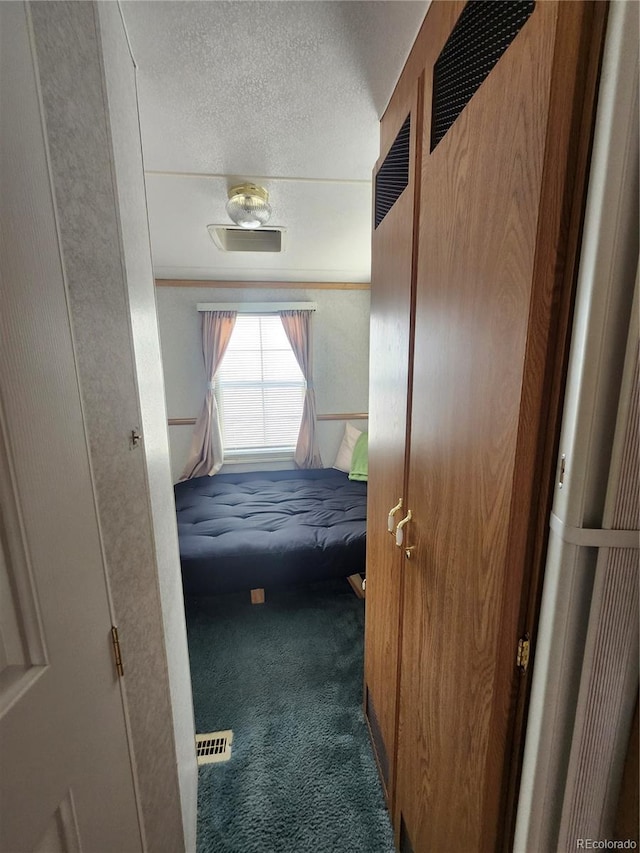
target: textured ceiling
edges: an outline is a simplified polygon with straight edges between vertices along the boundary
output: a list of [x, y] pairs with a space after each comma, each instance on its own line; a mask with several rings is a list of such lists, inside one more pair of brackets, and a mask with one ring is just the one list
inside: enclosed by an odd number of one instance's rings
[[[289, 280], [367, 279], [370, 263], [371, 171], [378, 154], [378, 124], [428, 6], [428, 1], [349, 2], [309, 0], [233, 0], [229, 2], [122, 2], [123, 13], [137, 65], [142, 135], [148, 187], [154, 268], [159, 277], [227, 278], [262, 277]], [[226, 190], [237, 178], [259, 180], [269, 189], [274, 210], [271, 223], [289, 228], [288, 250], [275, 258], [264, 255], [230, 255], [220, 252], [207, 236], [206, 224], [228, 222], [224, 209]], [[267, 271], [259, 275], [262, 261]]]

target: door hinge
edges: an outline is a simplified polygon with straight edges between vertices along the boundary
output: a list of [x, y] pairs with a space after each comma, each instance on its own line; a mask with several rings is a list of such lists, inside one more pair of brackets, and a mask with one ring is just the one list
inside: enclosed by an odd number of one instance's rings
[[525, 633], [523, 637], [519, 639], [518, 644], [516, 666], [524, 673], [528, 669], [530, 650], [530, 638], [528, 633]]
[[112, 644], [114, 653], [115, 665], [118, 676], [122, 677], [124, 674], [124, 670], [122, 660], [121, 650], [119, 641], [118, 630], [116, 626], [112, 626], [111, 631]]

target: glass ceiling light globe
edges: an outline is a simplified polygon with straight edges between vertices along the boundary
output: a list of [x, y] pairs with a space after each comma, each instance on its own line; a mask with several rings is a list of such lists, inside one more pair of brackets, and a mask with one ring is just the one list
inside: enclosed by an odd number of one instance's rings
[[269, 194], [264, 188], [251, 184], [244, 184], [230, 189], [228, 193], [228, 200], [226, 206], [226, 210], [232, 221], [243, 228], [250, 229], [255, 229], [267, 223], [271, 215], [271, 207], [268, 202]]

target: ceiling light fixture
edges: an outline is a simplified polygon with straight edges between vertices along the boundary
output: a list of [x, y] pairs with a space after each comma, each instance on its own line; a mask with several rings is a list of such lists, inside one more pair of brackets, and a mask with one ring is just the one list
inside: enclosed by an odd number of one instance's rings
[[228, 192], [228, 200], [226, 206], [226, 211], [233, 222], [246, 229], [256, 229], [267, 222], [271, 215], [271, 207], [268, 202], [269, 195], [266, 189], [250, 183], [246, 183], [231, 188]]

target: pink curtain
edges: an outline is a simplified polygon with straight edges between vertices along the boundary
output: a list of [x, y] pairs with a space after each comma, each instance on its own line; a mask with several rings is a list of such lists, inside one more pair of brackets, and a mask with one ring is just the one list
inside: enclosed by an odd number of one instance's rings
[[217, 312], [202, 312], [202, 330], [203, 352], [207, 382], [207, 388], [203, 407], [195, 425], [187, 463], [180, 479], [184, 480], [200, 476], [213, 475], [223, 466], [223, 444], [217, 404], [214, 392], [214, 379], [228, 345], [236, 320], [237, 312], [233, 311]]
[[306, 381], [306, 390], [301, 425], [294, 457], [295, 463], [298, 468], [319, 468], [323, 466], [316, 440], [316, 410], [315, 393], [312, 380], [311, 315], [311, 311], [283, 311], [280, 315], [285, 331], [302, 372]]

